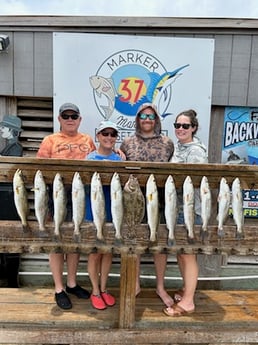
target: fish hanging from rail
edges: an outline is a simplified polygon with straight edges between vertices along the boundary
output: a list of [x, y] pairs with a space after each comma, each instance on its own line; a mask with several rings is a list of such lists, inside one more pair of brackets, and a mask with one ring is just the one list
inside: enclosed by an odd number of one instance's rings
[[194, 243], [194, 217], [195, 219], [194, 210], [194, 188], [191, 177], [187, 176], [184, 181], [183, 186], [183, 206], [184, 220], [186, 228], [188, 232], [188, 241], [190, 244]]
[[208, 223], [211, 216], [211, 206], [212, 208], [211, 199], [211, 193], [209, 185], [208, 178], [205, 176], [203, 176], [201, 181], [200, 188], [201, 209], [201, 212], [202, 226], [200, 234], [203, 241], [208, 235]]
[[60, 173], [56, 173], [53, 183], [53, 193], [54, 215], [54, 239], [59, 240], [61, 236], [60, 235], [60, 228], [64, 221], [66, 217], [67, 211], [67, 200], [66, 191], [64, 186], [62, 177]]
[[128, 226], [128, 232], [125, 236], [129, 239], [136, 239], [136, 231], [135, 227], [142, 222], [145, 212], [145, 199], [140, 187], [139, 183], [136, 177], [130, 174], [129, 178], [125, 184], [123, 191], [124, 205], [124, 221]]
[[236, 238], [240, 239], [244, 237], [243, 229], [244, 223], [243, 202], [242, 190], [241, 185], [239, 178], [235, 178], [233, 181], [232, 186], [232, 206], [233, 218], [237, 228]]
[[102, 241], [104, 240], [103, 231], [103, 229], [105, 221], [105, 199], [102, 185], [101, 178], [98, 172], [94, 172], [92, 176], [91, 183], [91, 205], [93, 218], [93, 222], [96, 228], [97, 232], [97, 240]]
[[23, 231], [25, 232], [29, 230], [28, 222], [27, 221], [27, 217], [29, 213], [29, 206], [28, 201], [27, 192], [24, 181], [24, 177], [22, 171], [19, 169], [17, 169], [14, 175], [13, 180], [14, 201], [17, 212], [21, 220], [22, 226]]
[[150, 240], [151, 242], [155, 242], [157, 237], [157, 232], [159, 221], [159, 206], [158, 191], [155, 178], [153, 174], [151, 174], [148, 179], [146, 185], [146, 200], [147, 220], [150, 231]]
[[34, 191], [34, 201], [35, 215], [37, 219], [39, 226], [39, 232], [40, 236], [45, 236], [46, 234], [46, 229], [45, 225], [48, 213], [48, 202], [49, 198], [48, 189], [46, 184], [42, 173], [41, 170], [37, 170], [37, 171], [34, 177], [34, 185], [32, 190]]
[[230, 189], [226, 179], [223, 176], [220, 181], [219, 193], [217, 198], [218, 204], [218, 212], [217, 216], [218, 226], [218, 236], [222, 237], [224, 236], [224, 232], [223, 227], [225, 221], [229, 214], [229, 210], [231, 198], [230, 193]]
[[177, 194], [175, 185], [173, 177], [169, 175], [165, 183], [165, 209], [164, 213], [165, 213], [166, 226], [169, 232], [168, 235], [168, 245], [171, 246], [174, 244], [175, 240], [175, 236], [174, 234], [176, 225], [177, 217]]
[[123, 203], [123, 193], [120, 178], [117, 172], [115, 172], [112, 177], [110, 186], [111, 204], [111, 208], [112, 220], [115, 230], [115, 238], [118, 242], [122, 240], [121, 230], [122, 228], [124, 210]]
[[72, 184], [72, 217], [74, 225], [74, 230], [73, 237], [75, 242], [79, 242], [81, 238], [80, 232], [80, 228], [84, 220], [85, 214], [85, 203], [86, 205], [85, 198], [85, 189], [80, 175], [79, 172], [75, 172], [73, 177]]

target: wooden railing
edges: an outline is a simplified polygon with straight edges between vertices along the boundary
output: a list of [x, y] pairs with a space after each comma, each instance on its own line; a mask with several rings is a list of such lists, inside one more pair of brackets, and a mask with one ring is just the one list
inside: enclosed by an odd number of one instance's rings
[[[120, 284], [120, 299], [119, 328], [132, 328], [135, 320], [135, 300], [136, 266], [137, 254], [162, 252], [172, 254], [187, 253], [254, 255], [258, 255], [258, 245], [256, 240], [258, 235], [258, 228], [255, 222], [244, 224], [244, 239], [237, 239], [235, 226], [231, 224], [225, 226], [225, 236], [220, 239], [217, 235], [217, 227], [215, 221], [210, 225], [208, 230], [209, 236], [203, 241], [200, 237], [200, 226], [195, 226], [195, 240], [193, 244], [189, 244], [184, 226], [178, 224], [175, 231], [175, 242], [174, 246], [169, 246], [167, 241], [168, 233], [165, 224], [161, 224], [158, 229], [157, 242], [153, 243], [149, 242], [149, 230], [146, 224], [139, 225], [135, 230], [136, 238], [130, 239], [126, 238], [127, 228], [125, 223], [122, 230], [123, 238], [123, 243], [117, 244], [114, 237], [114, 226], [110, 223], [105, 224], [103, 231], [105, 240], [104, 244], [96, 241], [96, 233], [93, 223], [84, 222], [81, 228], [81, 242], [75, 242], [73, 238], [73, 224], [67, 222], [62, 225], [62, 238], [59, 242], [53, 240], [54, 227], [53, 222], [48, 222], [45, 237], [39, 236], [38, 223], [34, 220], [29, 221], [30, 232], [23, 233], [20, 221], [0, 221], [0, 252], [8, 253], [28, 253], [75, 252], [87, 254], [91, 252], [111, 252], [121, 255]], [[27, 186], [32, 186], [36, 171], [41, 170], [47, 183], [51, 184], [57, 171], [61, 174], [65, 184], [71, 184], [73, 176], [77, 170], [80, 174], [84, 184], [90, 184], [92, 174], [96, 171], [100, 173], [103, 185], [109, 185], [113, 174], [115, 170], [119, 175], [123, 186], [132, 173], [138, 180], [141, 186], [145, 186], [147, 180], [150, 174], [154, 174], [158, 187], [164, 187], [167, 176], [172, 175], [177, 187], [181, 187], [186, 176], [191, 176], [195, 187], [199, 187], [202, 176], [207, 176], [210, 186], [214, 191], [218, 190], [220, 180], [223, 175], [231, 185], [234, 178], [238, 177], [245, 188], [257, 188], [258, 180], [258, 167], [246, 165], [195, 164], [152, 163], [128, 162], [112, 162], [86, 161], [27, 158], [1, 157], [0, 166], [0, 182], [12, 182], [15, 171], [21, 169]], [[215, 199], [213, 213], [216, 213], [216, 201]]]

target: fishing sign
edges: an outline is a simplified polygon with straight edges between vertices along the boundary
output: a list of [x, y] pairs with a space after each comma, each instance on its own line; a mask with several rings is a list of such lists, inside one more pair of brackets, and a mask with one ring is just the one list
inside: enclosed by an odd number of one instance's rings
[[254, 165], [258, 164], [258, 108], [242, 107], [225, 107], [224, 126], [224, 132], [222, 146], [222, 163], [227, 164], [249, 164]]
[[[96, 140], [95, 130], [102, 120], [109, 120], [115, 123], [119, 129], [118, 145], [125, 137], [134, 133], [135, 129], [135, 115], [140, 105], [147, 102], [155, 104], [161, 117], [163, 133], [170, 136], [174, 139], [173, 123], [177, 114], [184, 110], [192, 108], [196, 110], [201, 124], [199, 135], [208, 147], [208, 138], [210, 118], [213, 66], [214, 40], [201, 38], [182, 38], [150, 36], [89, 34], [67, 33], [53, 33], [54, 100], [54, 106], [55, 114], [58, 114], [58, 109], [62, 103], [69, 102], [75, 103], [80, 109], [83, 119], [80, 131], [88, 133]], [[55, 131], [60, 129], [55, 115]]]

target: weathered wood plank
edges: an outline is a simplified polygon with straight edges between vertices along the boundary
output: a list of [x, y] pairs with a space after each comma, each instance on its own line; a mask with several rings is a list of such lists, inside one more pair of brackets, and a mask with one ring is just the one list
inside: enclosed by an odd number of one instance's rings
[[76, 243], [73, 239], [73, 223], [64, 223], [61, 230], [61, 241], [54, 241], [54, 223], [47, 223], [46, 232], [39, 232], [38, 223], [34, 221], [29, 221], [30, 231], [23, 233], [20, 221], [0, 221], [0, 252], [26, 253], [75, 252], [87, 254], [96, 250], [103, 253], [113, 252], [119, 254], [123, 252], [127, 248], [132, 253], [140, 254], [147, 253], [158, 253], [160, 252], [174, 255], [178, 253], [199, 254], [258, 255], [258, 244], [256, 240], [258, 237], [258, 229], [257, 225], [246, 225], [244, 229], [244, 239], [237, 239], [235, 226], [229, 225], [225, 226], [225, 236], [220, 239], [217, 235], [217, 226], [209, 226], [209, 235], [204, 243], [200, 237], [200, 226], [195, 226], [195, 240], [194, 244], [189, 244], [187, 238], [187, 234], [183, 225], [177, 225], [175, 232], [175, 244], [172, 246], [168, 246], [167, 241], [168, 232], [164, 224], [159, 225], [157, 242], [153, 243], [149, 241], [149, 230], [147, 224], [142, 224], [136, 227], [137, 237], [132, 240], [126, 239], [127, 227], [125, 224], [122, 229], [123, 243], [119, 245], [115, 243], [113, 223], [106, 223], [103, 230], [105, 241], [104, 245], [96, 240], [96, 231], [93, 223], [83, 223], [81, 229], [81, 241]]
[[24, 28], [36, 28], [41, 31], [52, 26], [55, 28], [69, 29], [70, 27], [77, 28], [88, 26], [89, 27], [106, 27], [111, 26], [119, 28], [128, 27], [156, 27], [160, 28], [164, 27], [173, 28], [178, 28], [180, 29], [185, 28], [192, 32], [188, 28], [204, 28], [209, 29], [209, 28], [226, 30], [225, 29], [232, 31], [232, 29], [238, 30], [251, 29], [257, 30], [258, 24], [258, 19], [238, 18], [188, 18], [166, 17], [136, 17], [104, 16], [0, 16], [0, 24], [2, 27], [11, 28], [22, 30]]
[[251, 188], [257, 188], [258, 178], [258, 166], [252, 165], [241, 165], [211, 164], [182, 164], [168, 163], [146, 162], [130, 162], [124, 161], [120, 162], [108, 161], [104, 164], [100, 161], [44, 159], [17, 157], [1, 157], [0, 168], [0, 182], [12, 182], [15, 171], [19, 168], [23, 171], [25, 179], [25, 183], [33, 183], [35, 173], [37, 169], [41, 169], [45, 178], [47, 183], [52, 183], [56, 172], [60, 172], [64, 180], [64, 183], [71, 184], [73, 176], [76, 171], [80, 172], [82, 179], [85, 184], [90, 182], [92, 174], [96, 171], [100, 173], [103, 184], [110, 184], [112, 176], [115, 171], [120, 175], [122, 185], [124, 185], [130, 174], [136, 175], [140, 185], [144, 186], [150, 174], [155, 174], [157, 185], [163, 188], [168, 175], [172, 175], [175, 181], [177, 187], [182, 187], [185, 177], [190, 175], [196, 188], [199, 187], [202, 176], [206, 175], [209, 181], [211, 188], [218, 188], [221, 176], [224, 176], [230, 184], [235, 177], [239, 177], [242, 183]]
[[[153, 290], [144, 289], [136, 300], [136, 321], [134, 329], [118, 329], [119, 295], [117, 288], [112, 290], [118, 301], [116, 305], [103, 311], [93, 310], [89, 300], [80, 301], [72, 296], [73, 309], [69, 311], [62, 311], [55, 305], [52, 289], [39, 289], [24, 288], [22, 289], [1, 289], [0, 300], [0, 308], [6, 312], [0, 314], [0, 338], [2, 343], [23, 344], [96, 344], [100, 345], [113, 344], [187, 344], [191, 343], [200, 344], [241, 344], [256, 343], [257, 339], [258, 315], [258, 291], [230, 291], [198, 290], [195, 297], [196, 307], [196, 312], [188, 316], [179, 318], [170, 318], [162, 313], [163, 304]], [[173, 289], [168, 292], [173, 295]]]
[[122, 252], [121, 257], [121, 267], [120, 274], [121, 278], [120, 287], [120, 299], [119, 320], [119, 328], [131, 328], [134, 326], [135, 316], [135, 301], [136, 273], [137, 255], [129, 252], [127, 251]]

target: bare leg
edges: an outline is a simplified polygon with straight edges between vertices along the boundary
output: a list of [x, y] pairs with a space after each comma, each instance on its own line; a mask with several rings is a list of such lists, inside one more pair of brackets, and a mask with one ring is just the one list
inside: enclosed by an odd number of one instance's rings
[[64, 258], [64, 254], [54, 253], [53, 253], [49, 255], [49, 260], [50, 268], [52, 273], [55, 286], [55, 291], [56, 293], [60, 293], [63, 289], [64, 290], [63, 282], [63, 278]]
[[[198, 265], [196, 257], [196, 255], [192, 254], [182, 254], [178, 255], [178, 261], [180, 262], [179, 266], [182, 270], [182, 275], [184, 282], [184, 293], [180, 302], [178, 302], [178, 306], [182, 307], [185, 311], [190, 311], [194, 310], [195, 306], [194, 301], [194, 296], [198, 280]], [[170, 308], [169, 309], [170, 314], [173, 314], [173, 310], [174, 309]]]
[[109, 273], [111, 268], [112, 262], [112, 254], [110, 253], [106, 254], [103, 254], [101, 259], [100, 274], [100, 288], [101, 292], [102, 292], [106, 291], [106, 287]]
[[92, 294], [94, 295], [98, 295], [100, 294], [99, 283], [100, 267], [102, 254], [96, 253], [90, 253], [88, 257], [88, 269], [89, 277], [91, 281], [92, 287]]
[[80, 255], [76, 253], [68, 253], [70, 254], [66, 254], [67, 270], [67, 285], [71, 288], [75, 287], [76, 285], [76, 277], [78, 266]]
[[161, 299], [165, 305], [169, 307], [169, 306], [173, 305], [173, 300], [171, 296], [166, 292], [164, 285], [164, 280], [166, 268], [167, 260], [167, 256], [166, 254], [162, 254], [158, 253], [160, 254], [154, 254], [154, 259], [156, 275], [156, 292], [157, 294]]

